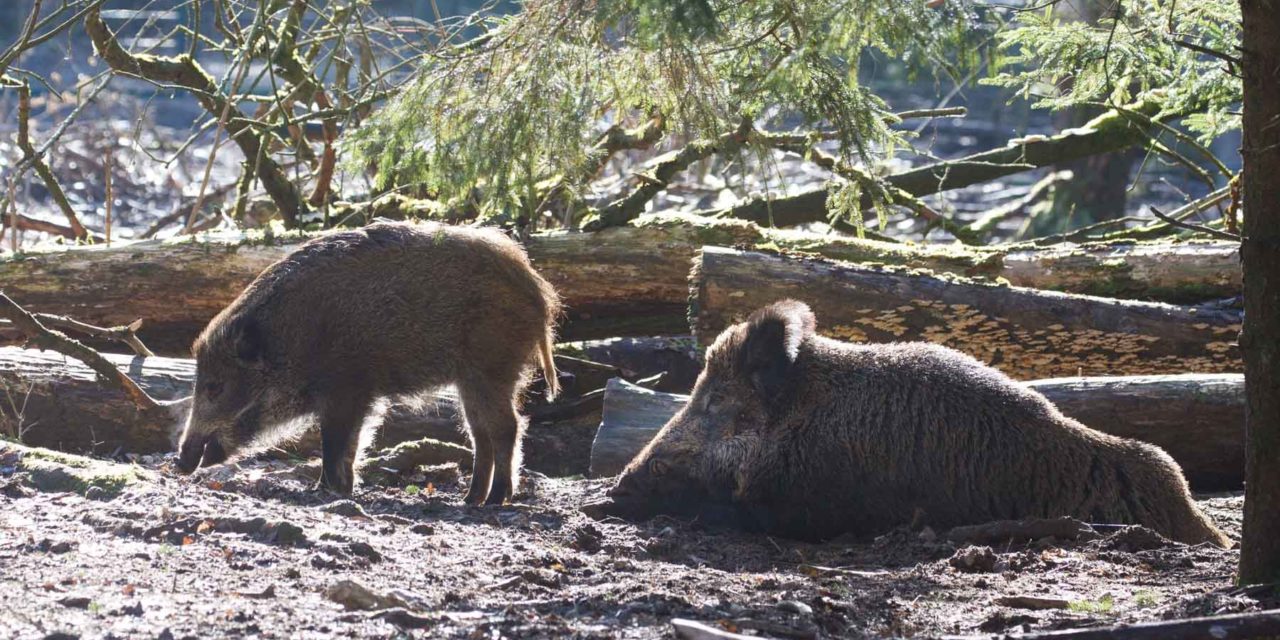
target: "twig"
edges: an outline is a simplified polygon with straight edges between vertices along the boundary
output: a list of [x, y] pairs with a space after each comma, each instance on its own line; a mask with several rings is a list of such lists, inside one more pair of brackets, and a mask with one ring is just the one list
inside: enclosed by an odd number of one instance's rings
[[43, 325], [41, 321], [21, 307], [6, 295], [0, 292], [0, 316], [9, 320], [28, 338], [30, 344], [40, 349], [49, 349], [81, 361], [92, 369], [107, 383], [123, 391], [139, 409], [150, 410], [162, 406], [130, 378], [104, 358], [98, 352], [83, 344]]
[[1206, 226], [1181, 221], [1167, 215], [1154, 206], [1148, 207], [1156, 217], [1172, 226], [1192, 231], [1203, 233], [1220, 239], [1224, 239], [1238, 242], [1244, 240], [1242, 235], [1214, 229]]
[[104, 230], [106, 246], [111, 247], [112, 227], [113, 191], [113, 154], [110, 146], [108, 146], [104, 159], [105, 169], [104, 174], [105, 196], [105, 213]]
[[41, 232], [74, 240], [76, 236], [74, 230], [67, 226], [35, 218], [16, 212], [16, 207], [12, 207], [6, 227], [12, 230], [14, 244], [13, 249], [16, 253], [17, 247], [16, 242], [17, 230], [24, 230]]

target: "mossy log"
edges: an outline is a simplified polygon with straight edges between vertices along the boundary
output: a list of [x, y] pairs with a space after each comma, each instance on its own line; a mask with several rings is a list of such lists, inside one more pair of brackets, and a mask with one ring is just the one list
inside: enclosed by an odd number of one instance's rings
[[[173, 452], [189, 405], [181, 402], [154, 412], [142, 412], [121, 392], [102, 384], [88, 366], [57, 354], [13, 347], [0, 347], [0, 435], [20, 440], [25, 444], [68, 452], [109, 455], [119, 450], [141, 454]], [[600, 389], [578, 395], [571, 386], [556, 403], [545, 404], [532, 392], [525, 410], [530, 416], [530, 426], [525, 442], [525, 460], [530, 469], [554, 475], [585, 474], [592, 440], [599, 421], [603, 394]], [[373, 444], [379, 448], [428, 437], [466, 445], [456, 394], [450, 389], [439, 390], [424, 402], [411, 405], [393, 403], [387, 410], [384, 422]], [[192, 393], [196, 365], [189, 359], [103, 354], [113, 364], [127, 372], [150, 395], [159, 400], [178, 400]], [[605, 380], [594, 372], [603, 365], [580, 366], [559, 357], [556, 364], [575, 376], [569, 381], [580, 386], [603, 386]], [[319, 438], [312, 434], [291, 445], [293, 450], [307, 455], [318, 451]]]
[[[1242, 486], [1244, 475], [1244, 379], [1240, 374], [1096, 377], [1037, 380], [1026, 384], [1050, 399], [1065, 414], [1096, 430], [1153, 443], [1168, 452], [1181, 466], [1193, 488], [1203, 491], [1235, 490]], [[590, 474], [595, 477], [616, 475], [688, 400], [686, 395], [656, 392], [619, 380], [611, 380], [605, 392], [603, 416], [591, 453]]]
[[821, 259], [804, 259], [706, 246], [691, 277], [691, 321], [697, 342], [706, 346], [728, 325], [746, 318], [752, 311], [780, 299], [793, 298], [809, 303], [817, 315], [819, 333], [854, 342], [930, 341], [957, 348], [1021, 380], [1081, 375], [1145, 375], [1183, 373], [1235, 373], [1243, 370], [1237, 340], [1242, 319], [1240, 310], [1210, 306], [1192, 307], [1065, 294], [913, 271], [870, 268]]
[[[1239, 271], [1233, 248], [1218, 244], [1106, 245], [1007, 252], [985, 249], [909, 245], [762, 228], [748, 222], [677, 215], [650, 215], [623, 226], [592, 233], [556, 232], [536, 235], [527, 244], [535, 265], [560, 291], [568, 309], [559, 333], [563, 341], [621, 336], [672, 335], [687, 333], [688, 269], [702, 245], [734, 246], [824, 257], [867, 264], [898, 265], [993, 279], [1003, 278], [1017, 285], [1126, 297], [1188, 302], [1229, 297], [1239, 293]], [[162, 241], [157, 240], [26, 253], [0, 259], [0, 280], [7, 294], [29, 311], [62, 314], [97, 325], [114, 326], [145, 319], [140, 335], [147, 345], [162, 355], [184, 356], [203, 326], [265, 268], [312, 235], [222, 232]], [[365, 220], [372, 216], [410, 217], [416, 207], [427, 214], [430, 205], [396, 200], [354, 208], [351, 214]]]

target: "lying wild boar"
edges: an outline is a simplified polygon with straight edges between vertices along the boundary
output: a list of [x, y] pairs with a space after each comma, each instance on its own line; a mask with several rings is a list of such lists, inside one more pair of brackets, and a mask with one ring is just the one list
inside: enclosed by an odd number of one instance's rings
[[1002, 519], [1071, 516], [1090, 522], [1142, 524], [1178, 541], [1227, 545], [1228, 541], [1193, 504], [1179, 467], [1158, 447], [1097, 432], [1061, 414], [1046, 398], [958, 351], [927, 343], [855, 345], [815, 335], [815, 316], [803, 302], [783, 301], [756, 311], [747, 321], [724, 330], [707, 352], [706, 364], [688, 403], [626, 468], [604, 502], [587, 511], [636, 518], [659, 512], [724, 514], [726, 504], [739, 524], [794, 538], [825, 539], [842, 533], [873, 534], [915, 521], [942, 528]]
[[474, 469], [466, 502], [498, 504], [512, 496], [517, 480], [524, 419], [517, 414], [517, 400], [526, 384], [528, 363], [539, 358], [551, 395], [556, 391], [556, 375], [552, 358], [553, 324], [560, 306], [555, 291], [532, 268], [522, 248], [497, 231], [438, 225], [379, 223], [357, 230], [330, 234], [308, 242], [266, 270], [205, 329], [192, 348], [197, 361], [196, 393], [180, 446], [179, 468], [186, 473], [269, 445], [311, 421], [319, 422], [323, 450], [322, 485], [339, 492], [351, 492], [363, 425], [379, 398], [414, 396], [443, 385], [456, 384], [474, 449]]

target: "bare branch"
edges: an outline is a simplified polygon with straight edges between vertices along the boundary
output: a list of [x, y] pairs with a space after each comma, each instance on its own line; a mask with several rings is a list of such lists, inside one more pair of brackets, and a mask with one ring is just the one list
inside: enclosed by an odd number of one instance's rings
[[107, 383], [123, 391], [140, 410], [149, 410], [157, 408], [161, 405], [150, 396], [130, 378], [91, 348], [61, 333], [48, 328], [35, 316], [28, 312], [3, 293], [0, 293], [0, 317], [7, 319], [28, 338], [29, 344], [39, 349], [49, 349], [80, 361], [90, 367]]
[[1172, 226], [1209, 235], [1216, 238], [1234, 241], [1241, 242], [1243, 238], [1241, 235], [1223, 231], [1202, 225], [1187, 222], [1176, 219], [1165, 214], [1154, 206], [1148, 207], [1156, 217]]

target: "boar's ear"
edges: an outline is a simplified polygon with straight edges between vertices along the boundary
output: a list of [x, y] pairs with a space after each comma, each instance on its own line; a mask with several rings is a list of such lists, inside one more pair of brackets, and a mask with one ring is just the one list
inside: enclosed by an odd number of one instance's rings
[[792, 366], [798, 356], [799, 348], [802, 341], [814, 333], [816, 322], [812, 311], [804, 303], [792, 300], [784, 300], [758, 310], [748, 318], [746, 332], [742, 345], [739, 364], [743, 372], [748, 376], [756, 390], [768, 403], [772, 404], [783, 390]]
[[242, 317], [233, 325], [232, 343], [236, 357], [243, 365], [253, 368], [265, 368], [265, 342], [262, 328], [256, 319], [249, 317]]

